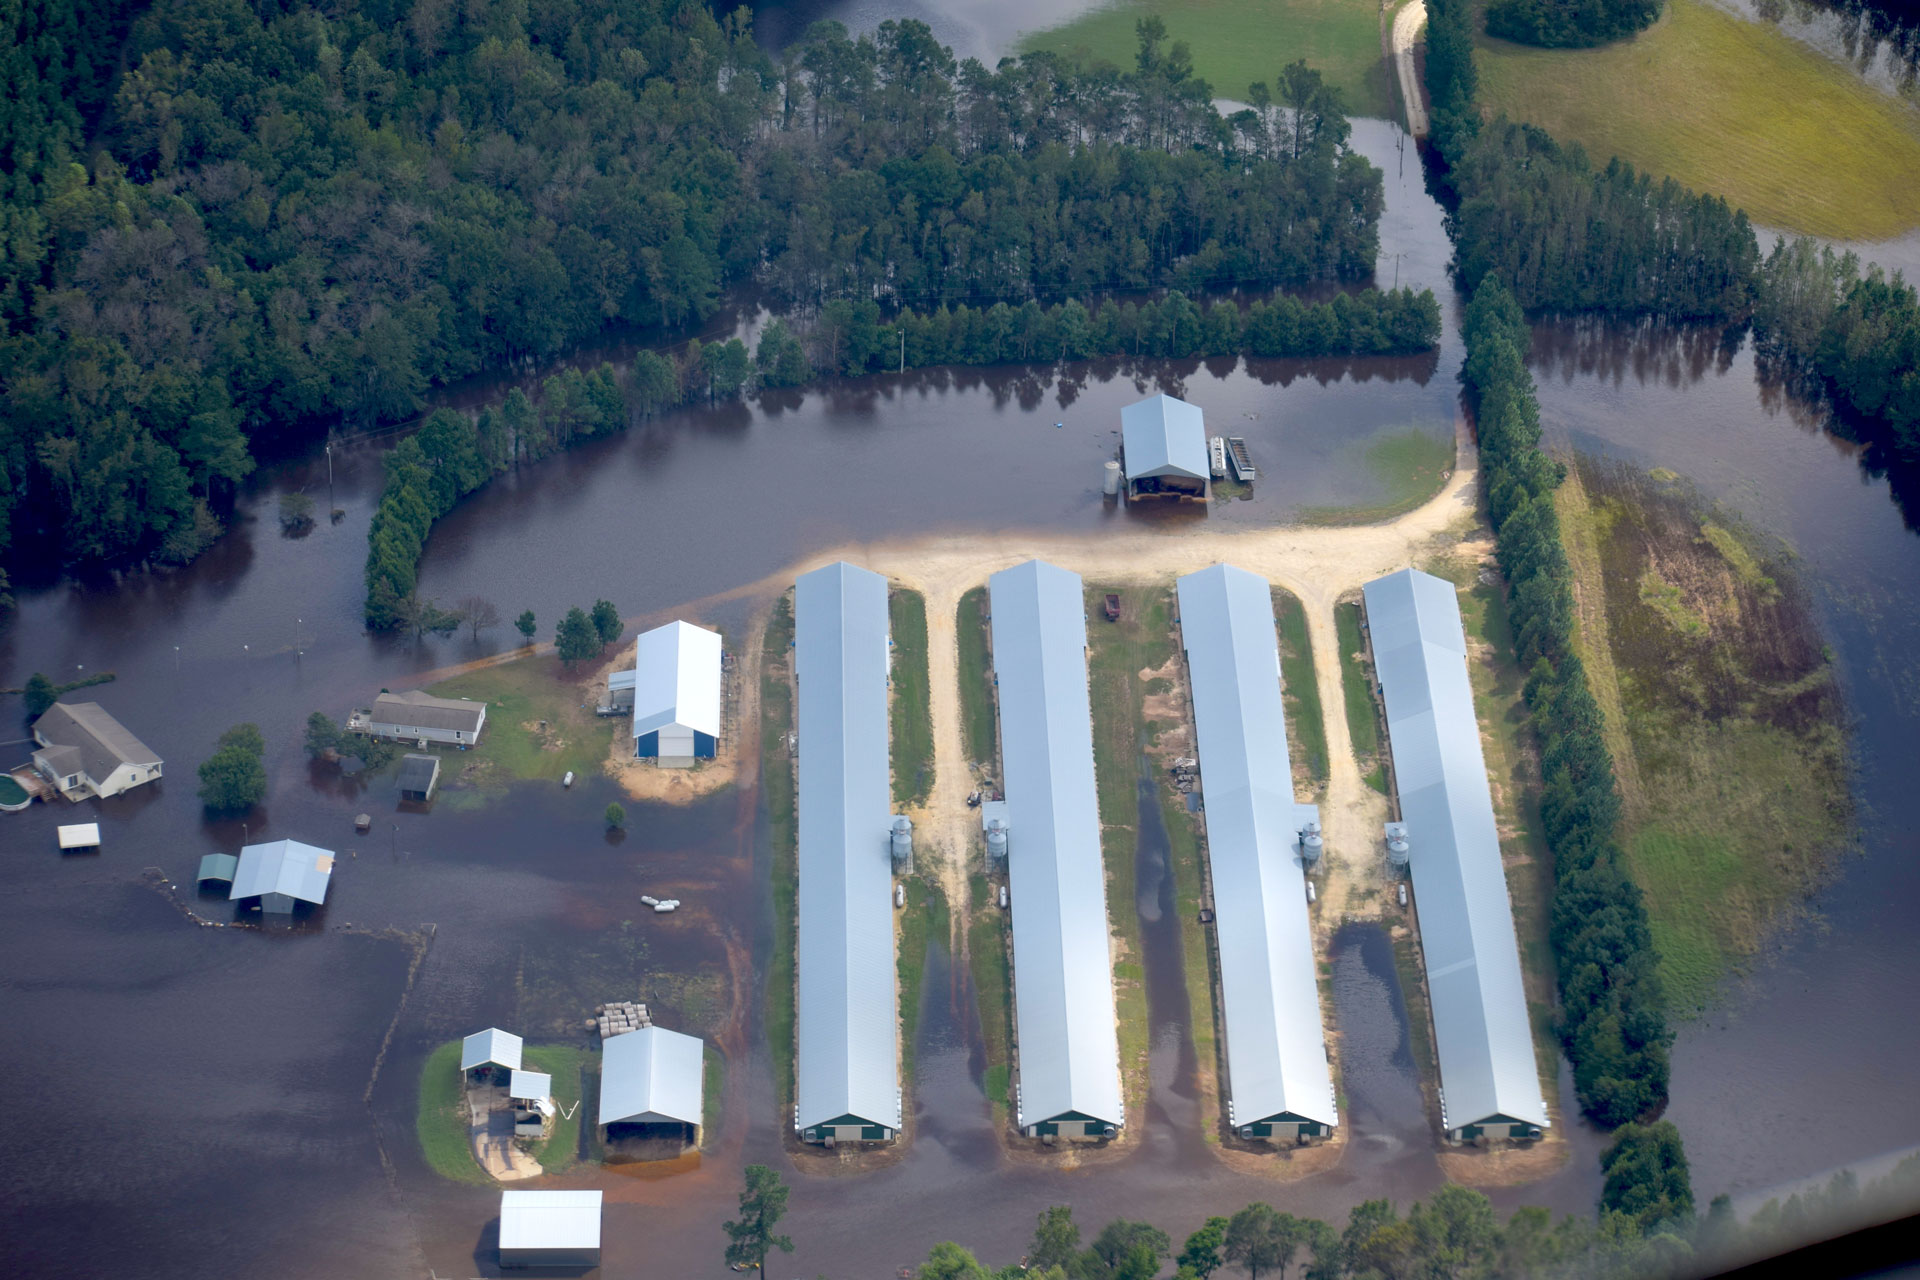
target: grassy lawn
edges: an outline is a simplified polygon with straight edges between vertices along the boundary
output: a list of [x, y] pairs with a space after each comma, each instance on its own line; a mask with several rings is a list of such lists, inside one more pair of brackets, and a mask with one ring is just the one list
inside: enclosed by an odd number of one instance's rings
[[1384, 794], [1386, 790], [1384, 763], [1381, 758], [1379, 712], [1364, 663], [1364, 646], [1360, 629], [1360, 605], [1354, 601], [1336, 604], [1335, 614], [1345, 711], [1353, 753], [1367, 783]]
[[[1705, 1007], [1721, 977], [1755, 951], [1772, 928], [1795, 912], [1853, 830], [1843, 709], [1807, 600], [1782, 553], [1712, 513], [1685, 485], [1583, 458], [1557, 500], [1576, 577], [1582, 655], [1597, 698], [1608, 717], [1608, 743], [1618, 762], [1623, 802], [1622, 842], [1645, 897], [1664, 983], [1676, 1009], [1687, 1014]], [[1604, 607], [1604, 633], [1592, 615]]]
[[1440, 492], [1455, 462], [1454, 439], [1414, 427], [1374, 439], [1365, 447], [1364, 458], [1368, 472], [1380, 486], [1383, 495], [1375, 502], [1345, 507], [1306, 507], [1299, 514], [1303, 523], [1323, 525], [1358, 525], [1389, 520], [1422, 506]]
[[1171, 40], [1190, 44], [1196, 73], [1210, 82], [1215, 95], [1243, 101], [1252, 82], [1273, 82], [1287, 63], [1303, 58], [1341, 92], [1351, 114], [1385, 117], [1391, 113], [1387, 74], [1381, 54], [1380, 9], [1376, 0], [1124, 0], [1092, 11], [1065, 25], [1023, 37], [1021, 50], [1043, 49], [1086, 60], [1103, 60], [1131, 70], [1138, 46], [1134, 23], [1150, 13], [1163, 17]]
[[1318, 797], [1329, 778], [1324, 714], [1313, 665], [1312, 650], [1304, 609], [1300, 601], [1284, 588], [1275, 587], [1272, 594], [1279, 634], [1284, 705], [1297, 790]]
[[890, 630], [892, 638], [890, 720], [894, 803], [903, 807], [923, 804], [929, 795], [934, 771], [928, 664], [928, 632], [924, 596], [909, 590], [894, 588], [889, 593]]
[[777, 601], [764, 635], [761, 699], [762, 717], [762, 754], [761, 785], [768, 811], [774, 941], [768, 968], [765, 1016], [766, 1031], [782, 1115], [789, 1112], [794, 1101], [796, 900], [797, 892], [797, 842], [795, 780], [787, 740], [794, 722], [790, 659], [794, 629], [791, 593]]
[[956, 613], [956, 631], [964, 745], [969, 762], [984, 763], [997, 761], [997, 715], [988, 650], [988, 624], [986, 620], [987, 588], [981, 585], [962, 595]]
[[709, 1041], [703, 1046], [702, 1150], [709, 1149], [719, 1133], [720, 1114], [725, 1085], [725, 1060], [717, 1048]]
[[453, 1181], [486, 1186], [497, 1185], [474, 1160], [462, 1093], [462, 1074], [460, 1070], [460, 1040], [438, 1046], [426, 1059], [421, 1069], [416, 1131], [426, 1161], [436, 1174]]
[[591, 1049], [558, 1045], [527, 1045], [524, 1051], [524, 1065], [529, 1069], [551, 1073], [554, 1100], [559, 1110], [548, 1138], [534, 1148], [533, 1154], [547, 1173], [561, 1173], [577, 1165], [580, 1133], [586, 1109], [583, 1079], [587, 1076], [599, 1076], [599, 1055]]
[[898, 952], [898, 996], [902, 1030], [903, 1060], [901, 1066], [903, 1078], [911, 1084], [916, 1060], [917, 1032], [926, 962], [930, 943], [938, 942], [944, 948], [950, 935], [948, 903], [939, 886], [931, 880], [916, 875], [905, 878], [906, 904], [900, 912]]
[[426, 692], [443, 698], [470, 698], [488, 703], [487, 718], [480, 743], [468, 752], [436, 750], [444, 764], [438, 799], [455, 807], [497, 798], [512, 781], [545, 780], [557, 782], [569, 771], [585, 775], [598, 773], [607, 758], [618, 718], [600, 719], [585, 705], [584, 670], [568, 673], [552, 655], [521, 659], [474, 671], [429, 687]]
[[1854, 239], [1886, 239], [1920, 224], [1920, 112], [1906, 102], [1881, 94], [1850, 71], [1764, 24], [1739, 19], [1702, 0], [1671, 0], [1663, 20], [1634, 39], [1596, 50], [1542, 50], [1482, 38], [1477, 51], [1482, 106], [1543, 126], [1562, 142], [1582, 142], [1599, 164], [1615, 154], [1645, 170], [1724, 197], [1762, 224], [1821, 235]]
[[984, 875], [975, 874], [970, 879], [973, 916], [968, 925], [969, 968], [978, 1001], [985, 1063], [983, 1085], [999, 1126], [1007, 1123], [1010, 1100], [1010, 1072], [1013, 1012], [1009, 952], [1009, 924], [1007, 914], [997, 906], [997, 894]]

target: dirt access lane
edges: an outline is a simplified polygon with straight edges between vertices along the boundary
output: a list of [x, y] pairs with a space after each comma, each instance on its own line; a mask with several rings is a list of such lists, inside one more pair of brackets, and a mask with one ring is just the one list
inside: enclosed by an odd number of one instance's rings
[[1391, 54], [1395, 65], [1408, 131], [1416, 138], [1425, 138], [1429, 131], [1428, 115], [1424, 90], [1417, 75], [1413, 54], [1415, 40], [1426, 19], [1425, 0], [1412, 0], [1395, 15], [1390, 32]]

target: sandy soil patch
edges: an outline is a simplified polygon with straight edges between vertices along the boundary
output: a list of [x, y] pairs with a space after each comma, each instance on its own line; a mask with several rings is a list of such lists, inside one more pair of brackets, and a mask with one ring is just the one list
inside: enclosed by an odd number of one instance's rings
[[1296, 1182], [1337, 1167], [1343, 1158], [1347, 1148], [1344, 1122], [1333, 1139], [1305, 1147], [1278, 1147], [1262, 1150], [1263, 1144], [1236, 1141], [1217, 1150], [1220, 1161], [1237, 1172], [1283, 1183]]
[[1555, 1132], [1536, 1143], [1525, 1145], [1500, 1145], [1485, 1149], [1467, 1148], [1450, 1148], [1437, 1153], [1438, 1163], [1448, 1180], [1470, 1187], [1500, 1187], [1524, 1185], [1538, 1181], [1564, 1166], [1572, 1155], [1568, 1143]]

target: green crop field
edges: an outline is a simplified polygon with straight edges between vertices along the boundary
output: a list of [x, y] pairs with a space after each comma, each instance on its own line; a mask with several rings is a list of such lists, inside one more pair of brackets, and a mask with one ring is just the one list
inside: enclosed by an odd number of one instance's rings
[[1137, 52], [1136, 21], [1153, 13], [1165, 21], [1170, 39], [1190, 44], [1196, 74], [1207, 80], [1217, 96], [1243, 101], [1252, 82], [1273, 83], [1287, 63], [1303, 59], [1341, 92], [1350, 114], [1385, 118], [1393, 112], [1380, 32], [1380, 6], [1374, 0], [1124, 0], [1095, 10], [1064, 25], [1022, 37], [1021, 50], [1046, 50], [1087, 61], [1101, 60], [1131, 69]]
[[1855, 73], [1763, 23], [1742, 20], [1701, 0], [1671, 0], [1663, 20], [1633, 39], [1595, 50], [1544, 50], [1483, 38], [1476, 49], [1482, 107], [1542, 126], [1563, 142], [1581, 142], [1599, 164], [1616, 155], [1643, 170], [1722, 196], [1763, 225], [1847, 239], [1885, 239], [1920, 225], [1920, 109], [1868, 86]]

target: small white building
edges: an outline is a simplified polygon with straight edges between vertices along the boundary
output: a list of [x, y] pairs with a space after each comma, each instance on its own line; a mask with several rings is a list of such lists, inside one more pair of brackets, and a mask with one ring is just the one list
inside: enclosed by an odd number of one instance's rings
[[72, 801], [90, 797], [107, 798], [162, 777], [162, 759], [96, 703], [54, 704], [32, 726], [32, 736], [39, 749], [32, 753], [33, 766], [64, 796]]
[[680, 620], [639, 635], [634, 673], [632, 730], [635, 757], [668, 760], [714, 757], [721, 728], [722, 680], [722, 640], [720, 634]]
[[303, 901], [316, 906], [324, 903], [335, 858], [332, 852], [292, 840], [245, 846], [241, 852], [230, 893], [229, 900], [258, 899], [261, 911], [272, 914], [291, 914], [297, 902]]
[[1210, 492], [1211, 472], [1202, 411], [1198, 407], [1162, 393], [1122, 409], [1122, 456], [1128, 498], [1155, 496], [1206, 498]]
[[601, 1260], [602, 1191], [595, 1190], [533, 1191], [502, 1191], [499, 1244], [501, 1268], [544, 1267], [595, 1267]]
[[375, 700], [371, 709], [355, 713], [349, 720], [349, 729], [376, 737], [409, 742], [435, 742], [450, 745], [470, 746], [478, 741], [485, 722], [487, 704], [477, 700], [440, 698], [416, 690], [399, 693], [382, 692]]
[[698, 1145], [703, 1118], [704, 1075], [704, 1044], [699, 1038], [652, 1025], [604, 1040], [598, 1120], [599, 1125], [670, 1126], [681, 1128], [689, 1145]]
[[98, 823], [59, 825], [57, 832], [59, 846], [62, 852], [81, 849], [98, 849], [101, 843]]
[[514, 1113], [515, 1132], [517, 1136], [538, 1136], [545, 1132], [546, 1123], [556, 1113], [552, 1095], [552, 1076], [548, 1073], [514, 1069], [510, 1074], [508, 1089], [509, 1101]]
[[523, 1040], [520, 1036], [492, 1027], [465, 1037], [462, 1042], [461, 1071], [472, 1082], [498, 1074], [519, 1073], [523, 1059]]

